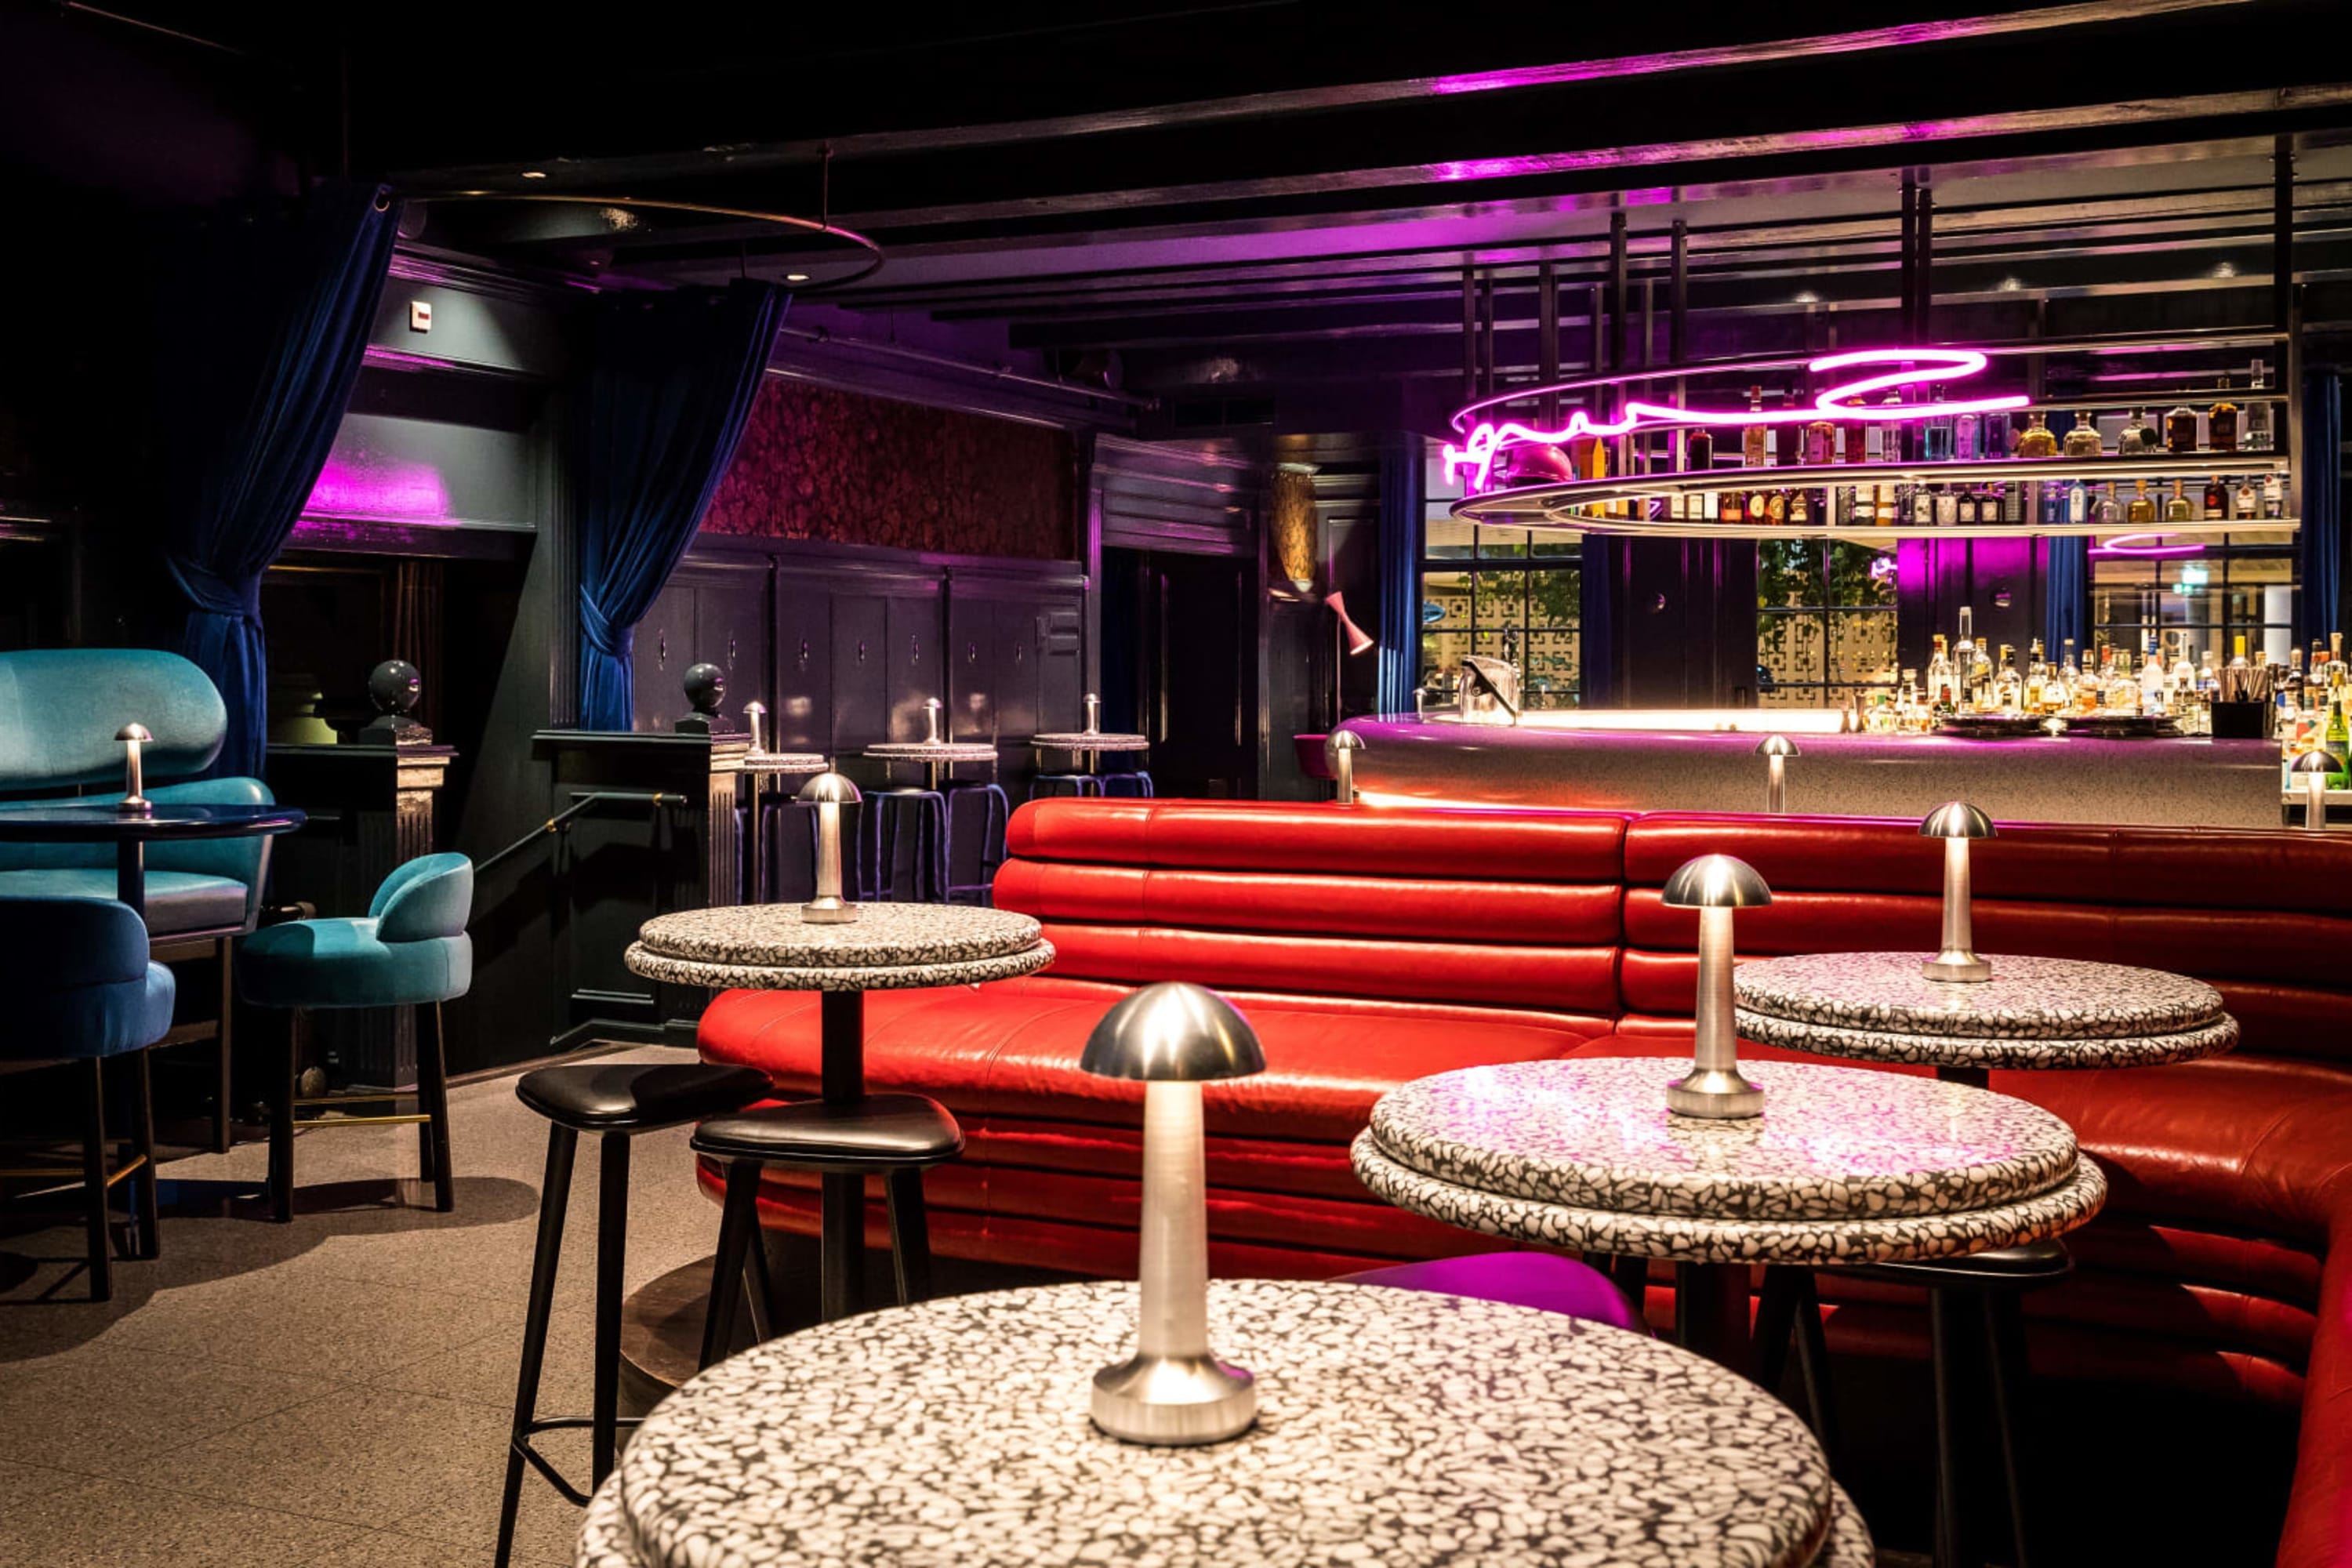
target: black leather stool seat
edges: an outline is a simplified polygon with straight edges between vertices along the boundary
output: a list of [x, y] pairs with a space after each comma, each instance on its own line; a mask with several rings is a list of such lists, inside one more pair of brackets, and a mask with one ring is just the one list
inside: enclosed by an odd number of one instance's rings
[[1843, 1270], [1854, 1276], [1916, 1286], [1989, 1289], [2010, 1288], [2024, 1289], [2053, 1282], [2070, 1275], [2074, 1265], [2070, 1253], [2062, 1240], [2053, 1237], [2012, 1247], [1953, 1258], [1865, 1265]]
[[516, 1091], [520, 1100], [550, 1121], [581, 1132], [646, 1131], [737, 1110], [771, 1092], [770, 1079], [757, 1068], [688, 1063], [664, 1064], [593, 1063], [550, 1067], [527, 1073], [518, 1082]]
[[886, 1170], [928, 1166], [955, 1159], [965, 1146], [962, 1131], [950, 1114], [935, 1100], [913, 1094], [876, 1094], [844, 1102], [804, 1100], [712, 1116], [698, 1126], [691, 1143], [696, 1152], [721, 1159], [772, 1162], [808, 1169]]

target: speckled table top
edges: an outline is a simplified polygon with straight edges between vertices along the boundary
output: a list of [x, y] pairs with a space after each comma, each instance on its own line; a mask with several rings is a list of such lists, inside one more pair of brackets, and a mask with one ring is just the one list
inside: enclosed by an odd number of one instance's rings
[[865, 748], [864, 755], [883, 761], [943, 763], [994, 762], [998, 757], [996, 746], [984, 742], [880, 742]]
[[1092, 1372], [1131, 1353], [1137, 1297], [1129, 1283], [1078, 1284], [958, 1297], [863, 1315], [772, 1340], [697, 1377], [665, 1402], [635, 1434], [592, 1510], [576, 1556], [581, 1568], [792, 1568], [844, 1563], [915, 1568], [1038, 1568], [1064, 1564], [1609, 1564], [1633, 1568], [1784, 1568], [1869, 1562], [1867, 1533], [1832, 1484], [1819, 1447], [1790, 1410], [1744, 1379], [1667, 1343], [1548, 1312], [1443, 1295], [1339, 1284], [1241, 1280], [1211, 1284], [1212, 1342], [1258, 1377], [1260, 1419], [1230, 1442], [1200, 1447], [1134, 1447], [1099, 1434], [1087, 1415]]
[[1142, 734], [1118, 732], [1042, 732], [1031, 737], [1028, 742], [1034, 748], [1077, 752], [1138, 752], [1149, 750], [1150, 739]]
[[1473, 1068], [1418, 1079], [1384, 1095], [1372, 1110], [1370, 1131], [1384, 1156], [1412, 1170], [1458, 1185], [1574, 1208], [1716, 1220], [1833, 1220], [1945, 1214], [2026, 1200], [2066, 1182], [2077, 1163], [2075, 1136], [2063, 1120], [2024, 1100], [1927, 1079], [1810, 1064], [1742, 1063], [1744, 1072], [1765, 1089], [1765, 1114], [1743, 1121], [1710, 1121], [1672, 1114], [1665, 1106], [1664, 1087], [1688, 1070], [1685, 1062], [1643, 1058], [1537, 1061]]
[[1741, 1008], [1735, 1015], [1740, 1037], [1764, 1044], [1841, 1058], [1987, 1069], [2076, 1069], [2157, 1066], [2199, 1059], [2231, 1050], [2239, 1037], [2239, 1025], [2228, 1014], [2197, 1027], [2163, 1035], [2084, 1037], [2071, 1039], [1929, 1035], [1850, 1028], [1772, 1016]]
[[1929, 981], [1920, 967], [1935, 955], [1924, 952], [1853, 952], [1785, 957], [1742, 964], [1734, 973], [1735, 1001], [1741, 1010], [1797, 1021], [1879, 1032], [2018, 1039], [2078, 1039], [2164, 1035], [2211, 1023], [2222, 1015], [2222, 998], [2211, 986], [2194, 979], [2145, 968], [2033, 956], [1985, 954], [1994, 972], [1990, 981], [1969, 984]]
[[709, 986], [807, 990], [902, 989], [971, 984], [1034, 973], [1051, 962], [1055, 952], [1033, 918], [1009, 911], [967, 906], [880, 902], [859, 905], [859, 920], [847, 924], [811, 924], [796, 904], [742, 905], [682, 911], [646, 921], [625, 956], [631, 972], [662, 982]]
[[830, 761], [822, 754], [811, 752], [762, 752], [746, 755], [739, 764], [739, 771], [755, 773], [815, 773], [829, 771]]

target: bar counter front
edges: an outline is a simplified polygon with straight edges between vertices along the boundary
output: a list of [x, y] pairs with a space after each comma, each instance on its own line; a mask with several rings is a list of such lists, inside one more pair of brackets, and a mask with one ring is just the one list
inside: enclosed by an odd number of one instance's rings
[[2001, 821], [2273, 829], [2281, 825], [2281, 773], [2277, 742], [2196, 737], [2111, 739], [2071, 734], [2010, 740], [1965, 739], [1943, 735], [1838, 733], [1836, 710], [1729, 710], [1529, 711], [1516, 723], [1466, 721], [1453, 711], [1355, 718], [1342, 725], [1364, 742], [1351, 759], [1356, 787], [1368, 804], [1663, 811], [1760, 810], [1766, 805], [1769, 758], [1758, 754], [1759, 742], [1776, 733], [1794, 742], [1798, 753], [1784, 759], [1787, 811], [1809, 815], [1919, 817], [1944, 800], [1963, 796]]

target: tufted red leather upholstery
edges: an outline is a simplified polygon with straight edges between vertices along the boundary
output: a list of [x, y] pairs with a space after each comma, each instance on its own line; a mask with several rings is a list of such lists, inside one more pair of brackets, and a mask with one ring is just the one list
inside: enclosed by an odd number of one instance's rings
[[[1207, 1089], [1213, 1266], [1225, 1272], [1310, 1277], [1490, 1248], [1491, 1242], [1373, 1203], [1349, 1173], [1345, 1148], [1382, 1091], [1454, 1065], [1583, 1054], [1675, 1056], [1688, 1051], [1696, 916], [1660, 904], [1665, 876], [1694, 854], [1729, 850], [1758, 867], [1776, 900], [1739, 920], [1741, 955], [1936, 945], [1942, 857], [1906, 821], [1528, 811], [1349, 810], [1318, 805], [1060, 801], [1024, 805], [1013, 818], [996, 902], [1036, 915], [1060, 953], [1046, 975], [952, 991], [873, 994], [866, 1001], [869, 1077], [876, 1089], [930, 1094], [953, 1109], [970, 1137], [966, 1159], [929, 1175], [935, 1246], [954, 1254], [1118, 1275], [1133, 1269], [1139, 1094], [1076, 1068], [1083, 1037], [1108, 1005], [1133, 984], [1179, 977], [1226, 990], [1258, 1027], [1270, 1071]], [[2029, 1299], [2034, 1365], [2042, 1373], [2153, 1381], [2303, 1408], [2302, 1451], [2281, 1563], [2352, 1563], [2352, 838], [2164, 829], [2010, 826], [1974, 850], [1979, 948], [2144, 963], [2200, 975], [2221, 989], [2245, 1036], [2231, 1058], [2136, 1072], [1996, 1073], [1994, 1086], [2061, 1113], [2111, 1173], [2109, 1210], [2077, 1239], [2075, 1277]], [[816, 1004], [807, 994], [731, 992], [713, 1001], [700, 1029], [707, 1058], [761, 1066], [788, 1092], [816, 1087]], [[1918, 1312], [1901, 1289], [1831, 1279], [1832, 1343], [1843, 1351], [1917, 1354]], [[814, 1228], [814, 1180], [777, 1174], [767, 1190], [769, 1223]]]

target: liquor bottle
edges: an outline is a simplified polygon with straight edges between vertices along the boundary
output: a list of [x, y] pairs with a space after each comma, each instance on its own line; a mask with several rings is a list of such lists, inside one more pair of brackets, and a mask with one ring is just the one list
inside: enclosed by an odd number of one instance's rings
[[2270, 403], [2267, 398], [2257, 395], [2250, 398], [2244, 413], [2245, 428], [2242, 447], [2247, 452], [2264, 453], [2273, 450], [2274, 445]]
[[2163, 519], [2168, 522], [2183, 522], [2196, 520], [2196, 509], [2185, 496], [2182, 479], [2175, 478], [2171, 497], [2164, 503]]
[[1807, 464], [1826, 465], [1836, 461], [1837, 426], [1826, 418], [1819, 418], [1805, 426], [1804, 460]]
[[2070, 525], [2082, 525], [2090, 521], [2089, 489], [2078, 479], [2067, 489], [2067, 520]]
[[1977, 494], [1973, 489], [1963, 487], [1958, 491], [1956, 509], [1956, 522], [1962, 526], [1974, 526], [1979, 519], [1979, 505]]
[[[1905, 426], [1898, 411], [1887, 416], [1880, 425], [1880, 461], [1897, 462], [1906, 460], [1905, 441]], [[1891, 388], [1881, 404], [1882, 409], [1899, 410], [1901, 399]]]
[[1749, 491], [1747, 501], [1747, 518], [1751, 526], [1764, 524], [1769, 521], [1767, 497], [1762, 490]]
[[2137, 527], [2153, 523], [2157, 519], [2157, 510], [2154, 500], [2147, 495], [2146, 479], [2136, 479], [2136, 491], [2126, 509], [2126, 521], [2128, 526]]
[[2127, 649], [2119, 656], [2110, 645], [2104, 651], [2106, 656], [2104, 689], [2100, 700], [2101, 707], [2120, 713], [2129, 714], [2138, 711], [2141, 688], [2133, 669]]
[[1947, 487], [1938, 486], [1934, 489], [1932, 517], [1935, 525], [1942, 527], [1956, 526], [1958, 521], [1958, 495]]
[[1724, 493], [1721, 499], [1718, 513], [1718, 521], [1727, 524], [1738, 524], [1745, 521], [1743, 498], [1736, 490]]
[[2031, 414], [2029, 426], [2019, 438], [2017, 452], [2019, 458], [2026, 459], [2050, 458], [2059, 455], [2058, 438], [2047, 428], [2045, 416], [2040, 410]]
[[1999, 520], [2005, 524], [2021, 524], [2024, 520], [2023, 512], [2025, 487], [2021, 484], [2004, 484], [1994, 488], [1999, 500]]
[[2113, 487], [2104, 485], [2097, 488], [2092, 509], [2092, 518], [2095, 524], [2103, 527], [2116, 526], [2120, 521], [2120, 508]]
[[2063, 455], [2069, 458], [2097, 458], [2103, 455], [2104, 447], [2093, 414], [2088, 411], [2080, 411], [2065, 437], [2063, 445]]
[[2197, 451], [2197, 416], [2194, 410], [2183, 404], [2176, 406], [2166, 417], [2164, 435], [2166, 449], [2173, 454], [2189, 454]]
[[[1770, 460], [1770, 447], [1769, 428], [1759, 416], [1742, 429], [1743, 463], [1748, 468], [1767, 467]], [[1750, 410], [1752, 415], [1761, 416], [1761, 385], [1750, 388]]]
[[2262, 482], [2262, 515], [2266, 519], [2277, 520], [2284, 517], [2284, 478], [2274, 470], [2263, 476]]
[[[1927, 422], [1923, 434], [1925, 460], [1934, 462], [1948, 461], [1952, 459], [1954, 435], [1953, 427], [1948, 416], [1937, 416]], [[1945, 388], [1932, 385], [1929, 391], [1931, 400], [1939, 403], [1943, 401]]]
[[1868, 447], [1868, 426], [1860, 423], [1847, 423], [1842, 428], [1842, 461], [1848, 463], [1859, 463], [1870, 460]]
[[2326, 787], [2333, 792], [2352, 788], [2352, 769], [2347, 769], [2347, 761], [2352, 761], [2352, 729], [2347, 728], [2345, 695], [2339, 690], [2332, 695], [2323, 737], [2325, 747], [2337, 761], [2338, 766], [2327, 775]]
[[1961, 462], [1976, 460], [1981, 453], [1981, 416], [1974, 412], [1964, 412], [1954, 421], [1954, 458]]
[[2237, 486], [2231, 495], [2231, 513], [2233, 518], [2243, 520], [2258, 520], [2262, 514], [2262, 496], [2260, 487], [2254, 479], [2248, 479]]
[[1977, 683], [1979, 654], [1973, 638], [1972, 607], [1963, 605], [1958, 611], [1958, 640], [1952, 654], [1958, 696], [1965, 700], [1972, 694]]
[[1893, 483], [1889, 482], [1875, 486], [1874, 507], [1874, 521], [1881, 525], [1891, 525], [1897, 520], [1896, 489]]
[[2136, 408], [2120, 434], [2117, 451], [2119, 456], [2137, 456], [2155, 451], [2158, 438], [2146, 422], [2145, 410]]
[[2229, 513], [2229, 499], [2227, 489], [2219, 476], [2210, 478], [2203, 497], [2203, 517], [2208, 520], [2225, 519]]
[[2024, 710], [2023, 683], [2015, 664], [2013, 646], [2003, 644], [2000, 648], [1999, 671], [1994, 689], [1994, 700], [1999, 712], [2010, 716], [2021, 716]]
[[1784, 395], [1783, 414], [1787, 416], [1774, 426], [1774, 455], [1772, 460], [1777, 467], [1796, 467], [1802, 461], [1804, 432], [1801, 423], [1794, 417], [1797, 408], [1797, 401], [1794, 393]]
[[2138, 680], [2140, 711], [2152, 717], [2167, 713], [2167, 672], [2156, 647], [2155, 639], [2151, 637], [2144, 652]]
[[2228, 453], [2238, 450], [2239, 405], [2228, 397], [2229, 377], [2225, 374], [2220, 378], [2220, 396], [2208, 411], [2208, 429], [2211, 450]]
[[1764, 497], [1764, 515], [1762, 520], [1773, 526], [1783, 526], [1787, 521], [1787, 492], [1776, 490]]
[[1920, 485], [1914, 489], [1912, 521], [1915, 524], [1932, 524], [1943, 521], [1937, 516], [1941, 504], [1938, 496], [1927, 486]]
[[1932, 635], [1933, 652], [1927, 674], [1927, 698], [1933, 714], [1940, 718], [1952, 712], [1955, 700], [1955, 668], [1948, 653], [1946, 637], [1941, 633]]
[[1713, 437], [1706, 426], [1699, 426], [1688, 432], [1685, 445], [1685, 458], [1687, 470], [1702, 472], [1711, 469], [1714, 464]]

